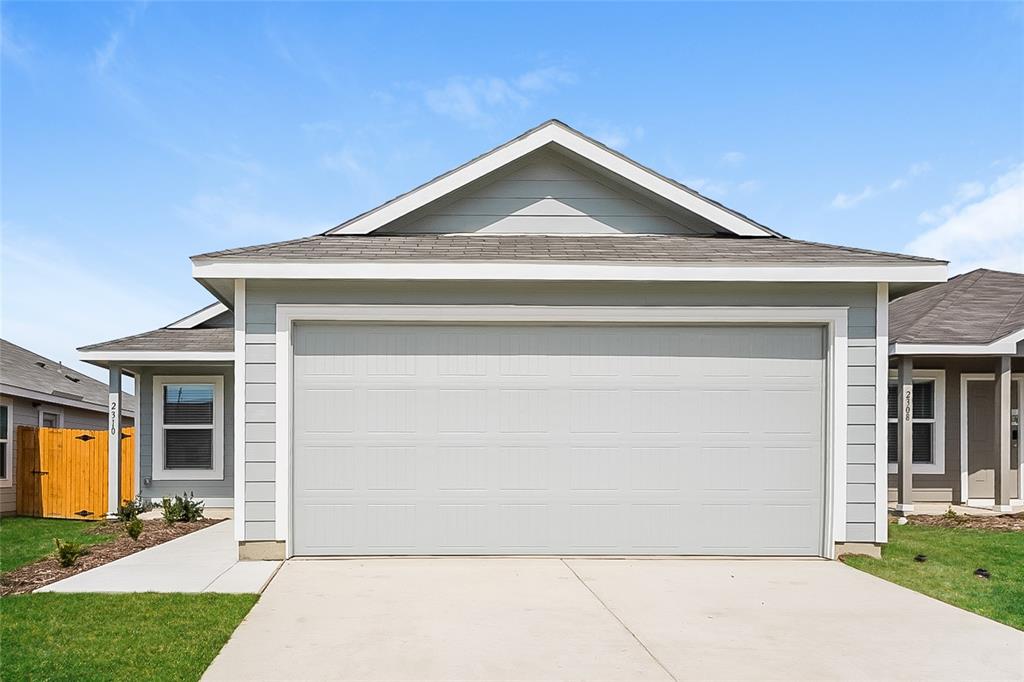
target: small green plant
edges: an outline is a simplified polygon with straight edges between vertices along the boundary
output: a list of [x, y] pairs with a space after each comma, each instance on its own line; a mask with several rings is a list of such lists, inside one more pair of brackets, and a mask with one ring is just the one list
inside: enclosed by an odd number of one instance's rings
[[67, 568], [75, 565], [80, 557], [84, 555], [87, 551], [85, 545], [79, 542], [71, 541], [65, 541], [58, 538], [54, 538], [57, 558], [61, 566]]
[[136, 517], [126, 523], [126, 531], [129, 536], [132, 539], [137, 541], [142, 533], [144, 526], [142, 520]]
[[176, 496], [172, 499], [167, 497], [163, 498], [161, 505], [163, 518], [168, 525], [179, 522], [193, 522], [204, 518], [203, 514], [205, 503], [201, 501], [195, 500], [192, 493], [188, 493], [184, 496]]
[[957, 512], [953, 508], [952, 506], [949, 506], [944, 514], [945, 518], [950, 519], [956, 519], [958, 516]]
[[133, 500], [125, 500], [119, 507], [117, 514], [117, 520], [127, 523], [141, 514], [151, 510], [155, 506], [140, 495]]

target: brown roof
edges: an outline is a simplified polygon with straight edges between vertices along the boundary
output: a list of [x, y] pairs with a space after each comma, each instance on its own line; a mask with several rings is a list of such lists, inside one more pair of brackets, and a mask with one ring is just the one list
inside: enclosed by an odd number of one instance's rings
[[890, 340], [895, 343], [988, 344], [1024, 328], [1024, 274], [979, 269], [952, 278], [948, 281], [908, 295], [890, 303]]
[[548, 235], [320, 235], [275, 243], [223, 250], [193, 256], [193, 260], [286, 261], [418, 261], [448, 262], [571, 261], [691, 264], [835, 264], [868, 265], [874, 264], [943, 263], [934, 259], [774, 237], [733, 237], [656, 235], [605, 236]]

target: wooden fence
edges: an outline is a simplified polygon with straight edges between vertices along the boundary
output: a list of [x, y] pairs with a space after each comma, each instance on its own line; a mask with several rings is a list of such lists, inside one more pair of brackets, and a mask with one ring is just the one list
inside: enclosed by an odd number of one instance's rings
[[[83, 519], [103, 518], [107, 512], [108, 490], [108, 433], [104, 430], [59, 429], [18, 426], [16, 441], [16, 509], [18, 515], [52, 518]], [[120, 454], [121, 459], [120, 488], [122, 500], [134, 498], [134, 428], [122, 428]]]

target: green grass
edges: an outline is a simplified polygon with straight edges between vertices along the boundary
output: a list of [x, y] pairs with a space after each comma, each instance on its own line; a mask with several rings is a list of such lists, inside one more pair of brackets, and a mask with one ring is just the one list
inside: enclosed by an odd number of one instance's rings
[[98, 534], [94, 532], [97, 528], [97, 522], [19, 517], [2, 517], [0, 521], [0, 572], [6, 572], [35, 561], [53, 553], [55, 549], [54, 538], [90, 544], [97, 544], [111, 539], [114, 535]]
[[[889, 542], [883, 549], [882, 560], [862, 556], [846, 557], [846, 563], [864, 571], [951, 604], [1024, 631], [1024, 532], [1014, 532], [891, 524], [889, 528]], [[972, 575], [977, 568], [986, 568], [992, 576], [987, 580]], [[919, 554], [927, 555], [927, 562], [915, 562], [914, 557]]]
[[43, 593], [0, 598], [0, 640], [4, 649], [0, 661], [0, 680], [198, 680], [258, 598], [256, 594], [76, 594]]

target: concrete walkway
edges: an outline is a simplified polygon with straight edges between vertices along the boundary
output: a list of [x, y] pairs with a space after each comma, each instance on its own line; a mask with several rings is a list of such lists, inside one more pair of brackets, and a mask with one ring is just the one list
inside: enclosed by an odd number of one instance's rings
[[286, 563], [204, 676], [205, 680], [457, 680], [920, 679], [1024, 679], [1024, 633], [950, 606], [834, 562], [810, 560], [629, 560], [518, 558], [497, 559], [414, 559], [294, 560]]
[[281, 563], [276, 561], [256, 562], [238, 562], [232, 522], [223, 521], [217, 524], [40, 588], [37, 592], [206, 592], [258, 593], [264, 588]]

